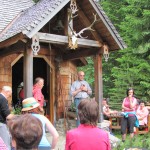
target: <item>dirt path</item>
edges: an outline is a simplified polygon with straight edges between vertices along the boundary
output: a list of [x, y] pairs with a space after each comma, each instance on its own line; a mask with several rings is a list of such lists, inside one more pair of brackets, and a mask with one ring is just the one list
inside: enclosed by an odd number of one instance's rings
[[[60, 135], [59, 138], [57, 145], [55, 149], [56, 150], [65, 150], [65, 145], [66, 139], [65, 135]], [[50, 143], [51, 143], [52, 139], [52, 136], [48, 133], [47, 132], [47, 137]]]

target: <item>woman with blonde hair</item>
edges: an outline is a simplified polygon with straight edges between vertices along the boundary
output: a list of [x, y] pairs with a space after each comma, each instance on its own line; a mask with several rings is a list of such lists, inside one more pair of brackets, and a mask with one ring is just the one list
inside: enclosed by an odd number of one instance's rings
[[[52, 124], [45, 116], [40, 114], [40, 104], [36, 101], [34, 97], [30, 97], [25, 99], [22, 101], [23, 110], [22, 108], [22, 114], [30, 113], [31, 114], [37, 118], [42, 122], [43, 132], [42, 138], [39, 145], [39, 150], [50, 150], [54, 149], [57, 143], [59, 135], [55, 128]], [[46, 137], [45, 128], [45, 126], [48, 130], [50, 134], [51, 132], [52, 138], [53, 136], [52, 140], [52, 143], [50, 144], [47, 139]]]

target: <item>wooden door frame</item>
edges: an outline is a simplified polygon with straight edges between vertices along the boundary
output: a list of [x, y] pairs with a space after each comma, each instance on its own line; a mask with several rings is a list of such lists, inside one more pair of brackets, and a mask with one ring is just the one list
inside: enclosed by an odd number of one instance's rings
[[[49, 66], [50, 68], [50, 73], [49, 71], [50, 78], [49, 76], [50, 80], [49, 82], [50, 88], [50, 89], [49, 93], [51, 94], [50, 97], [50, 101], [49, 105], [50, 103], [49, 109], [50, 107], [50, 118], [49, 118], [52, 123], [54, 122], [54, 109], [55, 97], [55, 93], [54, 95], [55, 91], [55, 85], [54, 87], [55, 79], [55, 68], [47, 57], [42, 55], [36, 55], [38, 56], [34, 56], [34, 58], [43, 58]], [[20, 58], [24, 56], [25, 55], [21, 54], [19, 55], [18, 55], [16, 59], [11, 63], [11, 68], [17, 63]]]
[[55, 79], [55, 70], [54, 72], [55, 67], [51, 64], [50, 60], [47, 60], [49, 59], [45, 56], [41, 55], [33, 56], [36, 58], [43, 58], [47, 63], [50, 67], [50, 71], [49, 76], [50, 74], [50, 82], [49, 80], [50, 84], [49, 82], [50, 88], [49, 94], [50, 93], [51, 94], [50, 97], [50, 108], [49, 106], [50, 110], [50, 118], [49, 118], [52, 123], [54, 123], [54, 109], [55, 97], [55, 93], [54, 95], [55, 91], [55, 85], [54, 87]]

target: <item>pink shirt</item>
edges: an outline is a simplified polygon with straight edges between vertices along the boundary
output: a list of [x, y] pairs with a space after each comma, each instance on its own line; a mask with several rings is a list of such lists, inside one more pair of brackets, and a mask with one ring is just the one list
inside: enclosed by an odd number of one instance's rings
[[137, 115], [138, 120], [139, 118], [139, 125], [146, 125], [147, 123], [147, 117], [149, 113], [148, 109], [145, 107], [142, 108], [142, 110], [140, 106], [139, 106], [136, 113]]
[[41, 88], [40, 88], [35, 85], [33, 87], [33, 96], [39, 103], [41, 107], [43, 107], [44, 101], [44, 96], [43, 96]]
[[0, 138], [0, 150], [8, 150], [8, 149], [3, 141], [1, 137]]
[[109, 137], [107, 132], [103, 130], [98, 128], [99, 127], [92, 127], [94, 126], [80, 124], [78, 128], [73, 129], [67, 132], [66, 137], [66, 141], [65, 150], [108, 150], [112, 149], [110, 147]]
[[[126, 107], [130, 109], [130, 101], [128, 97], [126, 97], [123, 101], [123, 105]], [[136, 98], [132, 97], [132, 102], [133, 102], [135, 106], [134, 105], [133, 110], [126, 110], [123, 112], [132, 112], [136, 110], [136, 105], [137, 101]]]

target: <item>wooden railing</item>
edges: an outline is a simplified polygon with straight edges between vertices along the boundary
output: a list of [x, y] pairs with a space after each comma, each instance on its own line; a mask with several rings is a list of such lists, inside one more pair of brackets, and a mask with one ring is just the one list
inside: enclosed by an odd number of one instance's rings
[[122, 103], [115, 103], [109, 102], [109, 105], [110, 109], [115, 110], [121, 111], [122, 107]]

